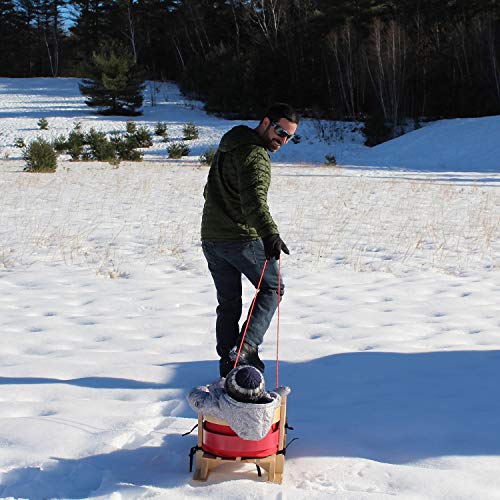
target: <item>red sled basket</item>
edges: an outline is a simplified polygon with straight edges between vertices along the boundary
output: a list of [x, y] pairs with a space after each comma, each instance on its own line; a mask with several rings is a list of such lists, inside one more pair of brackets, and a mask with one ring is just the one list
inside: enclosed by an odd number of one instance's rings
[[281, 484], [284, 467], [286, 440], [286, 395], [282, 399], [280, 407], [276, 410], [272, 425], [267, 435], [263, 439], [255, 441], [242, 439], [233, 431], [226, 421], [210, 416], [199, 414], [198, 419], [198, 442], [195, 448], [196, 467], [193, 480], [206, 481], [211, 470], [223, 463], [232, 462], [254, 463], [259, 473], [261, 467], [268, 472], [268, 481]]

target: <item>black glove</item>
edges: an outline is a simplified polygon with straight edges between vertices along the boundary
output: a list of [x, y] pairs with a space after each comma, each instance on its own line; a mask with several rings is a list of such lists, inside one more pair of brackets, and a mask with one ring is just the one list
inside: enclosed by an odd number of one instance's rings
[[280, 238], [279, 234], [273, 234], [263, 238], [263, 241], [266, 258], [269, 260], [274, 257], [274, 258], [279, 259], [281, 250], [288, 255], [290, 253], [284, 241]]

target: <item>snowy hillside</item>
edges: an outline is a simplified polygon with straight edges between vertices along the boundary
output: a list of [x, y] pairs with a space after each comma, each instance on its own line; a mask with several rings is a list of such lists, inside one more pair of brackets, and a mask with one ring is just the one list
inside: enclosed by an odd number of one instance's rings
[[[202, 192], [208, 170], [199, 166], [197, 157], [235, 123], [205, 115], [199, 103], [185, 101], [173, 84], [163, 86], [155, 108], [146, 104], [144, 115], [135, 121], [152, 126], [158, 121], [167, 122], [170, 137], [180, 138], [183, 124], [193, 120], [202, 130], [188, 158], [168, 160], [164, 144], [156, 139], [142, 163], [123, 162], [117, 169], [108, 164], [60, 160], [56, 174], [24, 174], [16, 138], [52, 137], [69, 131], [77, 119], [85, 129], [124, 130], [126, 118], [92, 116], [82, 101], [74, 79], [0, 80], [0, 498], [216, 498], [461, 499], [496, 500], [500, 494], [500, 400], [497, 393], [500, 376], [500, 169], [493, 164], [499, 152], [500, 117], [438, 122], [369, 150], [352, 124], [331, 124], [331, 130], [345, 141], [331, 145], [317, 140], [318, 125], [306, 120], [299, 131], [303, 139], [274, 155], [269, 207], [291, 252], [282, 262], [286, 291], [281, 309], [280, 382], [293, 388], [289, 400], [290, 438], [299, 437], [287, 451], [283, 485], [268, 484], [250, 465], [227, 464], [213, 471], [207, 483], [194, 483], [188, 470], [188, 454], [196, 435], [180, 436], [197, 422], [184, 397], [191, 387], [215, 380], [218, 371], [215, 349], [215, 293], [199, 243]], [[273, 388], [276, 329], [274, 321], [263, 345], [267, 386]], [[346, 167], [321, 167], [325, 154], [333, 151]], [[41, 116], [48, 118], [49, 130], [40, 132], [35, 124]], [[245, 283], [245, 306], [255, 291]]]
[[371, 149], [366, 154], [367, 161], [366, 165], [375, 166], [397, 166], [420, 170], [435, 171], [448, 169], [469, 172], [500, 172], [500, 116], [482, 117], [484, 118], [443, 120], [428, 124], [422, 128]]
[[[307, 119], [302, 122], [298, 131], [303, 140], [297, 145], [290, 145], [274, 155], [275, 162], [290, 162], [308, 164], [324, 164], [326, 154], [334, 154], [338, 162], [345, 166], [401, 167], [406, 169], [426, 171], [500, 172], [500, 116], [473, 119], [444, 120], [427, 124], [422, 128], [371, 149], [364, 146], [359, 123], [323, 122]], [[20, 158], [21, 151], [13, 146], [18, 136], [28, 140], [37, 137], [54, 138], [61, 134], [67, 134], [76, 121], [80, 121], [84, 130], [94, 127], [105, 131], [124, 130], [127, 119], [123, 117], [100, 117], [93, 114], [78, 91], [78, 79], [16, 79], [0, 78], [0, 158], [6, 155], [11, 159]], [[210, 146], [215, 147], [223, 133], [237, 123], [209, 116], [202, 111], [202, 103], [186, 100], [174, 84], [160, 84], [156, 91], [151, 83], [145, 90], [144, 115], [133, 119], [139, 124], [145, 124], [153, 128], [159, 120], [169, 124], [169, 136], [173, 141], [182, 139], [182, 125], [191, 120], [202, 129], [200, 139], [191, 143], [191, 156], [199, 156]], [[167, 156], [165, 144], [157, 140], [154, 146], [145, 152], [145, 160], [163, 160]], [[49, 118], [49, 131], [38, 131], [37, 121], [42, 117]], [[157, 102], [157, 106], [151, 106], [152, 97]], [[246, 123], [251, 126], [256, 126], [252, 121]]]

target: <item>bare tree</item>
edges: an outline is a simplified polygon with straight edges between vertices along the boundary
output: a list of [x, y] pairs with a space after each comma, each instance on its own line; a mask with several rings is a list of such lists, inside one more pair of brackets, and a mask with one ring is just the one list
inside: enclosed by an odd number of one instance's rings
[[500, 54], [497, 47], [500, 45], [500, 41], [495, 36], [495, 32], [491, 18], [486, 21], [487, 27], [486, 31], [487, 55], [488, 65], [490, 69], [490, 77], [498, 105], [500, 106]]
[[378, 18], [373, 21], [370, 43], [366, 54], [368, 74], [373, 85], [377, 99], [385, 119], [390, 121], [393, 126], [401, 123], [404, 115], [403, 105], [406, 79], [406, 66], [408, 55], [408, 40], [404, 29], [394, 20], [389, 21], [387, 26]]
[[137, 62], [137, 49], [135, 28], [134, 15], [134, 0], [124, 0], [125, 21], [125, 25], [124, 34], [128, 40], [130, 44], [135, 64]]
[[231, 11], [234, 23], [235, 33], [235, 39], [236, 45], [235, 43], [237, 57], [240, 57], [240, 51], [241, 53], [240, 44], [240, 23], [238, 18], [237, 9], [237, 4], [238, 0], [230, 0]]
[[272, 50], [277, 52], [279, 45], [279, 35], [285, 12], [285, 6], [286, 2], [283, 0], [251, 0], [248, 7], [250, 15], [249, 17], [252, 23], [257, 27]]
[[335, 70], [335, 76], [345, 110], [345, 116], [355, 119], [360, 115], [360, 107], [359, 96], [362, 89], [362, 84], [359, 72], [361, 68], [358, 46], [357, 35], [353, 27], [351, 22], [347, 22], [344, 26], [337, 30], [330, 32], [327, 37], [327, 46], [333, 58]]

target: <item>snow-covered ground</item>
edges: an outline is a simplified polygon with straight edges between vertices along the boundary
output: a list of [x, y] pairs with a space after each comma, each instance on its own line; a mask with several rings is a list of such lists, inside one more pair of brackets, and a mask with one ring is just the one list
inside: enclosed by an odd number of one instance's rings
[[[275, 155], [269, 206], [292, 253], [282, 260], [286, 291], [281, 310], [280, 382], [293, 387], [289, 400], [290, 438], [299, 437], [288, 449], [283, 485], [272, 485], [257, 477], [254, 466], [225, 465], [213, 471], [207, 483], [193, 483], [188, 470], [188, 452], [196, 436], [180, 437], [197, 422], [184, 397], [190, 387], [212, 381], [217, 375], [214, 335], [215, 293], [199, 244], [199, 225], [206, 168], [198, 165], [197, 157], [235, 123], [205, 115], [200, 104], [184, 100], [174, 85], [163, 85], [155, 108], [146, 104], [144, 116], [135, 120], [151, 126], [165, 120], [171, 138], [181, 138], [182, 125], [190, 120], [201, 127], [201, 138], [192, 142], [192, 154], [180, 161], [167, 159], [165, 145], [157, 140], [142, 163], [122, 163], [117, 170], [108, 164], [60, 162], [56, 174], [24, 174], [15, 139], [66, 134], [79, 119], [84, 129], [123, 130], [126, 119], [91, 115], [72, 79], [0, 80], [0, 158], [0, 192], [0, 498], [312, 498], [497, 499], [500, 495], [500, 401], [497, 382], [500, 378], [500, 216], [499, 117], [437, 122], [373, 149], [365, 148], [354, 124], [331, 124], [332, 135], [345, 140], [328, 144], [317, 140], [318, 125], [306, 120], [301, 126], [302, 143], [288, 146]], [[274, 322], [261, 352], [267, 363], [267, 386], [273, 387], [276, 326]], [[341, 160], [342, 167], [319, 166], [331, 151]], [[36, 121], [43, 116], [49, 120], [49, 131], [38, 131]], [[248, 305], [254, 290], [245, 285], [245, 299]]]

